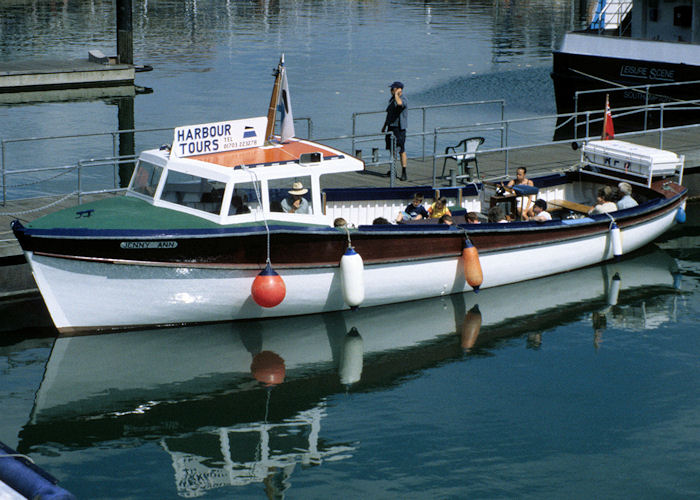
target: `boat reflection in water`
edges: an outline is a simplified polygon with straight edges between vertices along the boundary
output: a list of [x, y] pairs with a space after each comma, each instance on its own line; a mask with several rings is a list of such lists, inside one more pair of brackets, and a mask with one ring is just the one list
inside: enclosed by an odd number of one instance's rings
[[349, 459], [361, 443], [337, 442], [321, 437], [326, 398], [356, 386], [363, 389], [385, 387], [407, 374], [464, 356], [466, 352], [496, 349], [501, 338], [528, 334], [528, 347], [538, 347], [543, 331], [583, 318], [593, 317], [593, 344], [599, 344], [605, 324], [637, 329], [651, 327], [674, 318], [669, 306], [677, 296], [678, 281], [674, 259], [654, 247], [633, 258], [512, 285], [441, 298], [327, 314], [191, 327], [57, 338], [52, 349], [29, 422], [20, 433], [20, 452], [40, 451], [42, 445], [58, 442], [64, 450], [81, 449], [126, 439], [131, 443], [156, 440], [171, 457], [178, 494], [189, 498], [218, 487], [263, 482], [269, 491], [283, 493], [296, 466], [319, 465], [325, 461]]

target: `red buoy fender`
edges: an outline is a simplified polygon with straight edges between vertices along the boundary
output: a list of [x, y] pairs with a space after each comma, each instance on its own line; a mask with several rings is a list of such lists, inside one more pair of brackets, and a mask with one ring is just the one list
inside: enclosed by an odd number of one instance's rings
[[281, 276], [271, 268], [269, 261], [265, 268], [257, 275], [252, 284], [251, 289], [251, 294], [255, 302], [260, 306], [268, 308], [274, 307], [281, 303], [285, 297], [286, 293], [286, 286]]
[[462, 257], [464, 268], [465, 279], [469, 285], [473, 288], [475, 292], [478, 292], [479, 288], [483, 282], [483, 275], [479, 259], [478, 251], [468, 238], [465, 238], [464, 245], [462, 253]]

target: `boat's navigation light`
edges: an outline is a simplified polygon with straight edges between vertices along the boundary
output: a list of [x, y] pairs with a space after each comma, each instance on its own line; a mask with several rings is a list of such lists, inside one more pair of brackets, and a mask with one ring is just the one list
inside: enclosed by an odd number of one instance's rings
[[323, 156], [321, 152], [312, 152], [308, 153], [302, 153], [299, 158], [299, 164], [304, 166], [309, 165], [320, 164], [323, 160]]

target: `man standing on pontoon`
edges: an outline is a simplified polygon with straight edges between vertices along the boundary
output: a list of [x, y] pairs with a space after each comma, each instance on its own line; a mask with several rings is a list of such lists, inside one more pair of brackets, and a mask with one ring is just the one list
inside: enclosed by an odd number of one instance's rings
[[[407, 162], [407, 158], [405, 150], [405, 145], [407, 122], [407, 101], [403, 94], [404, 84], [396, 80], [390, 85], [390, 89], [392, 96], [386, 109], [387, 115], [381, 132], [384, 133], [388, 130], [392, 132], [396, 139], [396, 146], [400, 154], [400, 158], [402, 167], [402, 172], [400, 178], [403, 181], [407, 180], [407, 174], [406, 170]], [[387, 175], [391, 175], [391, 169]]]

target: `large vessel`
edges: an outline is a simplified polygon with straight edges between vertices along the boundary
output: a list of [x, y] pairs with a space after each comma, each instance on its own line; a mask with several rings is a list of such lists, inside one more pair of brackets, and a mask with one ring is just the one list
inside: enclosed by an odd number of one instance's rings
[[[683, 104], [674, 111], [672, 104], [679, 101], [696, 100], [700, 92], [700, 3], [696, 0], [680, 2], [614, 0], [606, 2], [601, 0], [594, 18], [587, 29], [567, 33], [559, 49], [553, 52], [553, 77], [558, 114], [589, 110], [604, 110], [605, 92], [610, 95], [611, 106], [615, 108], [665, 103], [664, 124], [683, 121], [698, 115], [688, 112], [698, 105]], [[645, 120], [659, 123], [658, 112], [654, 114], [638, 114], [633, 117], [639, 124]], [[597, 90], [602, 92], [579, 94], [575, 92]]]
[[[282, 136], [273, 136], [276, 106], [291, 110], [281, 61], [268, 116], [176, 128], [171, 146], [142, 152], [125, 195], [96, 201], [50, 214], [25, 225], [16, 220], [12, 225], [56, 327], [62, 332], [223, 321], [337, 311], [350, 307], [382, 305], [493, 287], [572, 270], [611, 259], [646, 245], [674, 225], [687, 195], [682, 185], [683, 156], [619, 141], [593, 141], [583, 146], [577, 170], [534, 178], [531, 195], [548, 201], [553, 220], [466, 224], [466, 211], [482, 213], [503, 203], [513, 215], [523, 192], [499, 193], [492, 186], [479, 183], [457, 188], [331, 188], [337, 181], [363, 169], [362, 161], [334, 148], [290, 137], [283, 118]], [[416, 191], [429, 198], [446, 198], [456, 224], [449, 225], [430, 218], [401, 224], [391, 223]], [[600, 187], [615, 187], [621, 179], [633, 185], [639, 206], [605, 214], [587, 215]], [[346, 227], [333, 227], [337, 217], [348, 221]]]

